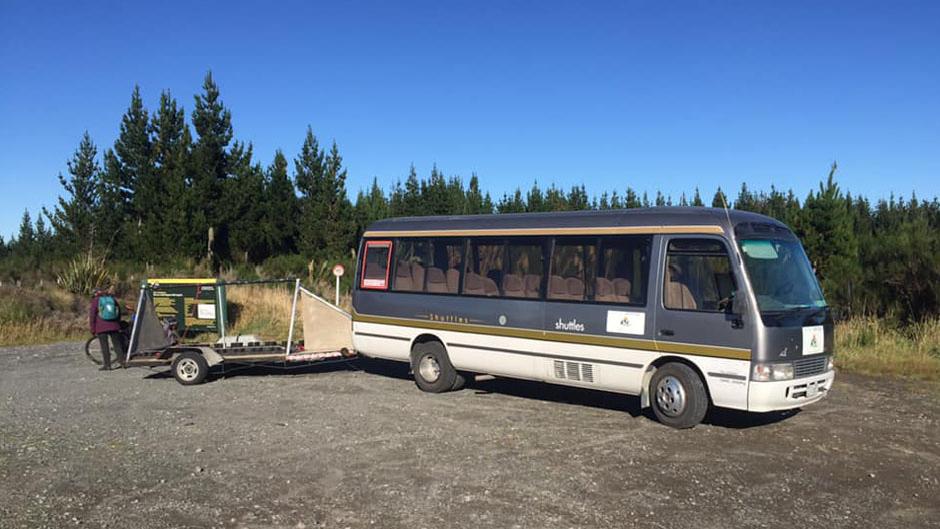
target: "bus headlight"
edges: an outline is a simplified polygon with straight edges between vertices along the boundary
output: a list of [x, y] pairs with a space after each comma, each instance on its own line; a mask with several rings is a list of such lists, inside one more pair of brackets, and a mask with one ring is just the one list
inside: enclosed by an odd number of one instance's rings
[[753, 366], [752, 375], [752, 380], [756, 381], [787, 380], [793, 379], [793, 365], [790, 363], [758, 363]]
[[834, 359], [831, 355], [827, 359], [827, 366], [825, 370], [830, 371], [834, 370]]

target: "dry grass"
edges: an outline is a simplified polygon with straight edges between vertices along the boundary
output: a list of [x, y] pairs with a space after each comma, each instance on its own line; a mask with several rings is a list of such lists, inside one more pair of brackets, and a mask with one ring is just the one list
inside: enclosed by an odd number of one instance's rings
[[0, 346], [22, 345], [84, 339], [89, 335], [87, 328], [87, 316], [83, 309], [86, 305], [81, 299], [53, 285], [40, 288], [20, 288], [8, 286], [0, 287]]
[[849, 371], [871, 375], [891, 375], [920, 380], [940, 381], [940, 319], [930, 320], [903, 328], [898, 328], [881, 319], [873, 318], [857, 318], [838, 324], [835, 331], [836, 341], [836, 366]]
[[[226, 331], [227, 335], [252, 334], [264, 340], [284, 341], [288, 336], [293, 289], [293, 283], [277, 285], [234, 285], [226, 287], [226, 293], [229, 309], [229, 325]], [[298, 308], [294, 331], [294, 342], [303, 338], [303, 328], [300, 305], [302, 297], [298, 301]], [[335, 293], [332, 286], [319, 285], [313, 291], [331, 301]], [[351, 296], [341, 296], [341, 307], [348, 311], [351, 306]]]

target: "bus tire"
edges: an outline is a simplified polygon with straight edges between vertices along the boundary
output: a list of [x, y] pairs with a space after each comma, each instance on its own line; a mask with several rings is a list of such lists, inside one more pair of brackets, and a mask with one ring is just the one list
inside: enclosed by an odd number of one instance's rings
[[440, 393], [458, 389], [463, 386], [465, 380], [463, 376], [457, 372], [451, 363], [442, 344], [437, 341], [429, 341], [414, 345], [412, 353], [412, 369], [416, 385], [423, 391], [433, 393]]
[[691, 428], [700, 423], [708, 410], [709, 400], [704, 384], [700, 376], [691, 368], [684, 364], [676, 362], [670, 362], [658, 368], [651, 378], [649, 388], [650, 404], [657, 419], [662, 424], [679, 429]]
[[209, 366], [205, 359], [200, 353], [193, 351], [187, 351], [178, 355], [174, 360], [171, 367], [171, 371], [178, 382], [183, 385], [196, 385], [202, 383], [205, 379], [209, 370]]

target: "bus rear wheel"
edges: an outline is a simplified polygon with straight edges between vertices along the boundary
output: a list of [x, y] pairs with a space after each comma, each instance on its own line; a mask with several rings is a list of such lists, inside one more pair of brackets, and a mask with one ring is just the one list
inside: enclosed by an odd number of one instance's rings
[[672, 362], [664, 365], [657, 369], [651, 378], [648, 390], [651, 406], [656, 417], [662, 424], [679, 429], [690, 428], [700, 423], [708, 410], [709, 399], [702, 379], [693, 369], [682, 363]]
[[442, 344], [436, 341], [430, 341], [414, 345], [412, 355], [412, 369], [416, 384], [423, 392], [438, 393], [459, 389], [464, 385], [465, 379], [463, 375], [457, 372], [451, 363]]

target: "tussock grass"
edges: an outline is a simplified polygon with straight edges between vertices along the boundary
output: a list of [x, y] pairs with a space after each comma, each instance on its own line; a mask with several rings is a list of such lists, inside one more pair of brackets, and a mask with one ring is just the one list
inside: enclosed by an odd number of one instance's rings
[[861, 317], [838, 323], [835, 330], [836, 344], [835, 360], [837, 367], [854, 372], [872, 375], [895, 375], [917, 380], [940, 381], [940, 319], [934, 319], [900, 328], [883, 319], [871, 317]]

